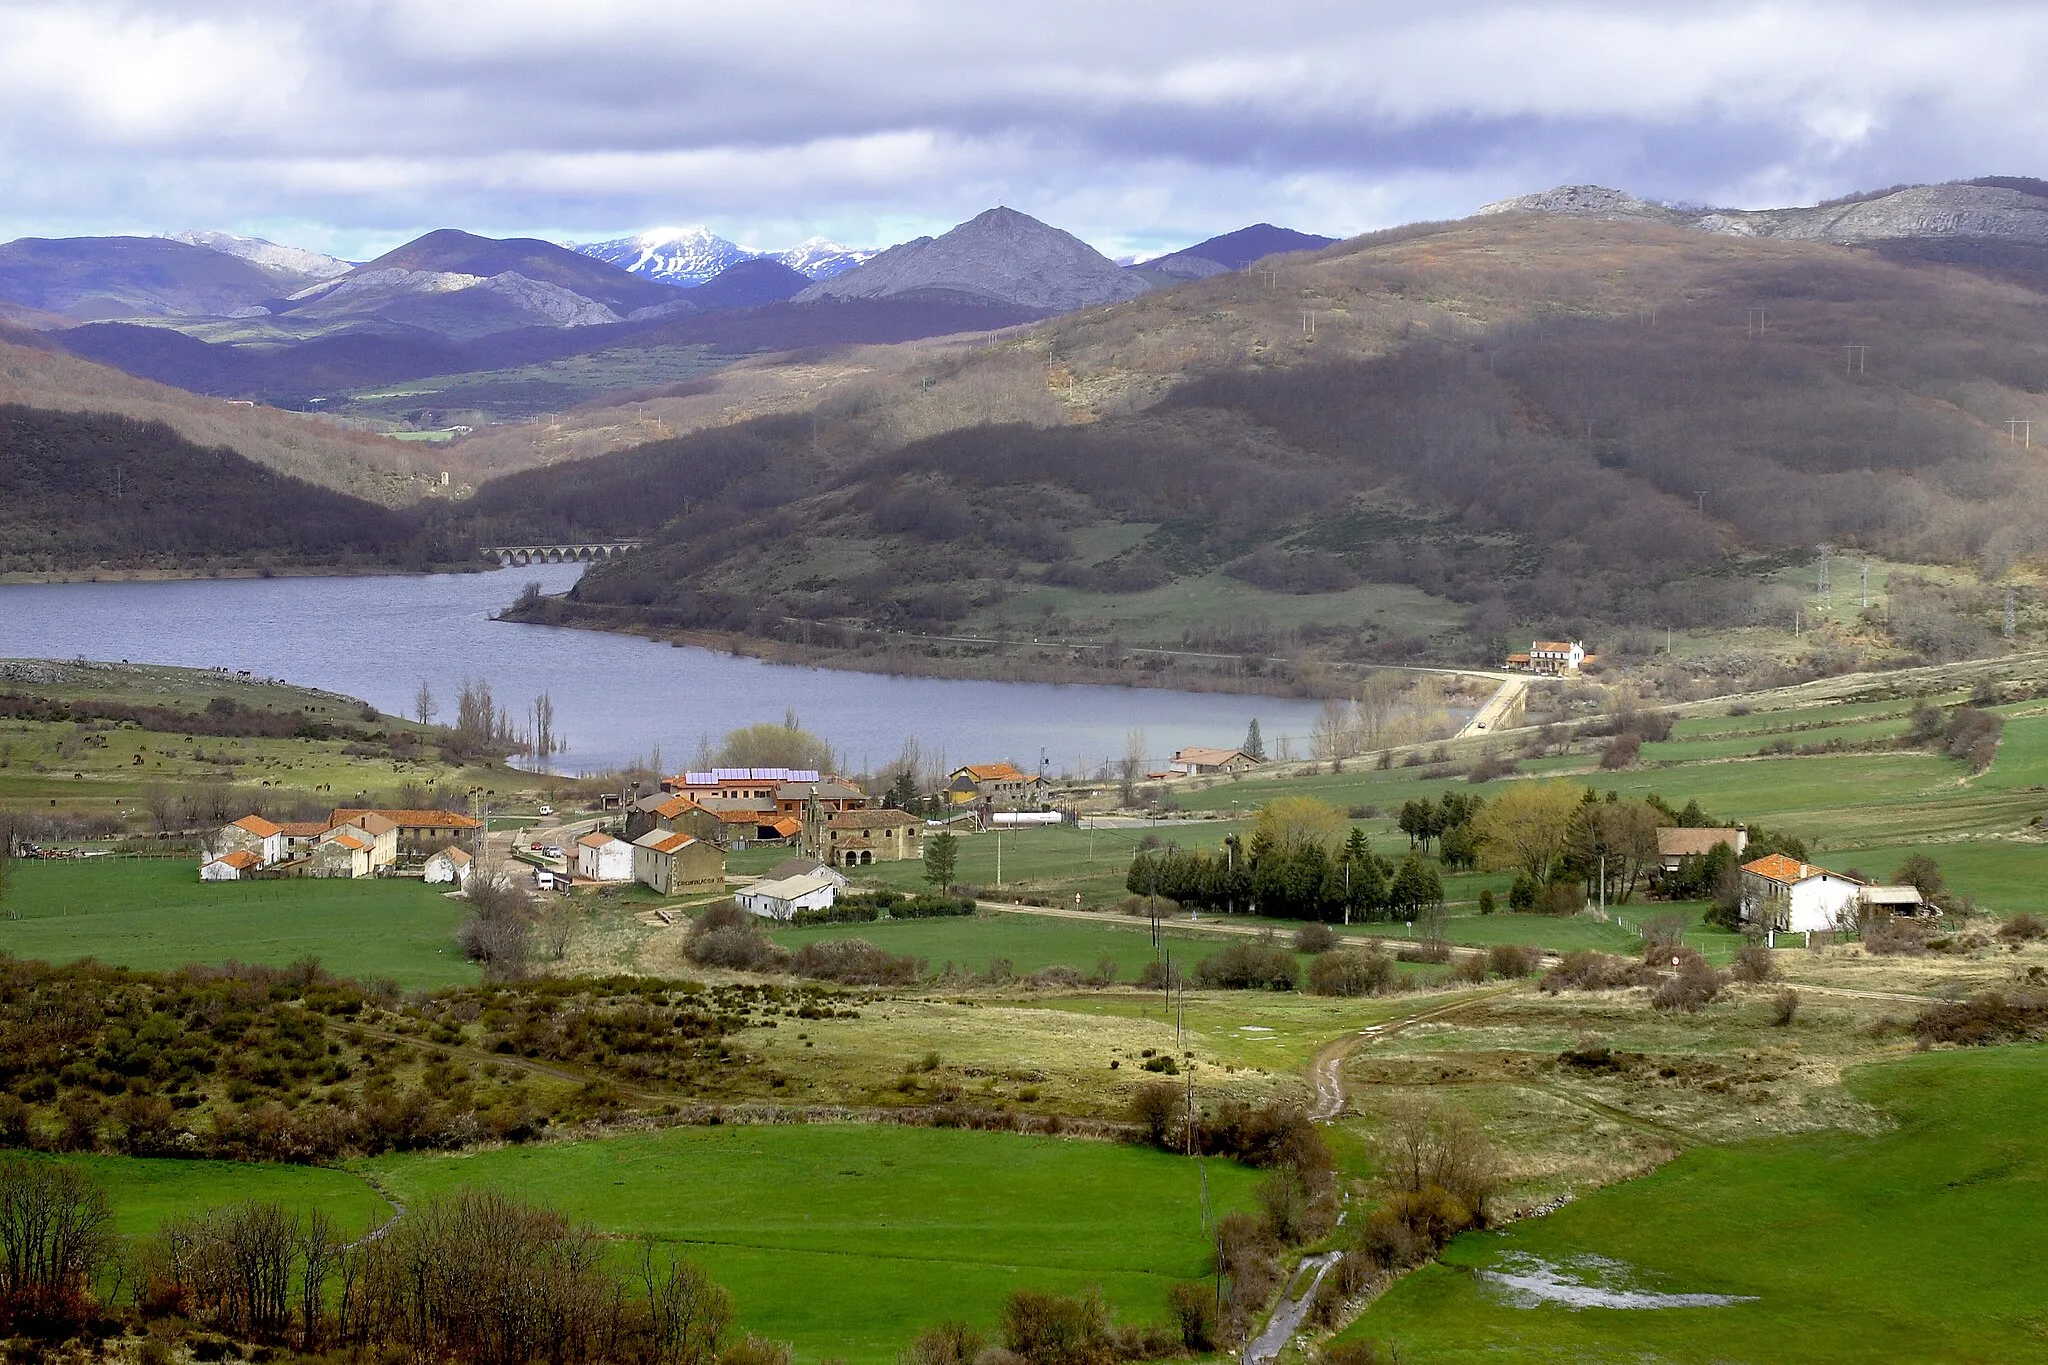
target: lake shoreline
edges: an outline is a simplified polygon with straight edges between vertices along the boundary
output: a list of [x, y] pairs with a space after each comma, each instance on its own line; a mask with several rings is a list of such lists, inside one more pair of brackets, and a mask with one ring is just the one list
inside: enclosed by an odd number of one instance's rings
[[533, 607], [507, 606], [494, 620], [642, 639], [683, 648], [699, 648], [764, 662], [894, 677], [1116, 687], [1318, 701], [1350, 698], [1359, 677], [1383, 669], [1491, 677], [1489, 669], [1451, 663], [1407, 663], [1219, 654], [1141, 646], [967, 637], [932, 636], [831, 625], [819, 627], [837, 634], [856, 633], [866, 637], [860, 646], [808, 643], [740, 633], [665, 626], [625, 615], [606, 620], [602, 610], [551, 595]]
[[314, 578], [321, 579], [409, 576], [413, 577], [490, 572], [499, 566], [480, 562], [473, 564], [443, 564], [420, 568], [386, 564], [370, 565], [309, 566], [303, 565], [223, 568], [219, 569], [85, 568], [32, 572], [16, 571], [0, 572], [0, 586], [36, 586], [105, 583], [192, 582]]

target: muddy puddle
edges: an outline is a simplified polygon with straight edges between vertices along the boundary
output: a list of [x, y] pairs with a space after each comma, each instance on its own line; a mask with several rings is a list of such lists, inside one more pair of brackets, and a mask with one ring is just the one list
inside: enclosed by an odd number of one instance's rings
[[1573, 1309], [1598, 1308], [1630, 1310], [1717, 1307], [1756, 1301], [1756, 1296], [1659, 1292], [1640, 1287], [1636, 1270], [1625, 1263], [1593, 1255], [1577, 1256], [1557, 1263], [1523, 1252], [1500, 1256], [1491, 1267], [1473, 1273], [1501, 1299], [1513, 1307], [1532, 1308], [1545, 1304], [1560, 1304]]

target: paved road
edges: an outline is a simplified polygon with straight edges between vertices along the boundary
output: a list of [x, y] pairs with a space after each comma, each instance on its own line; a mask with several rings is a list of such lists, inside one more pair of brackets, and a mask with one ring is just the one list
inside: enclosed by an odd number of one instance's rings
[[1303, 1259], [1296, 1273], [1297, 1283], [1303, 1272], [1314, 1271], [1297, 1297], [1284, 1299], [1271, 1316], [1266, 1327], [1248, 1346], [1242, 1358], [1244, 1365], [1267, 1365], [1276, 1360], [1299, 1328], [1314, 1300], [1323, 1278], [1339, 1258], [1340, 1253], [1331, 1252]]
[[1529, 679], [1515, 675], [1503, 675], [1500, 687], [1458, 732], [1457, 738], [1501, 730], [1503, 719], [1527, 689]]

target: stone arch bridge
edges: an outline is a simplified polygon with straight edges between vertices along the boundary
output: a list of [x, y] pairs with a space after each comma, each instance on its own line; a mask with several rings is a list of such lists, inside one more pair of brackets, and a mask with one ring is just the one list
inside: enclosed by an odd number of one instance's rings
[[480, 554], [502, 566], [523, 566], [540, 563], [601, 562], [619, 558], [642, 545], [643, 541], [635, 539], [600, 542], [563, 542], [523, 545], [486, 546], [481, 548]]

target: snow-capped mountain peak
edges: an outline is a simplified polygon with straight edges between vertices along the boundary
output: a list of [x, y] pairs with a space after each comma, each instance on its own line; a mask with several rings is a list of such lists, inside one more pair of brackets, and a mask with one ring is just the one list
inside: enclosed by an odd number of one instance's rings
[[571, 244], [572, 249], [641, 276], [687, 289], [705, 283], [737, 262], [770, 257], [814, 280], [829, 278], [873, 257], [875, 250], [848, 247], [824, 237], [814, 237], [788, 250], [770, 251], [744, 246], [722, 237], [703, 225], [656, 227], [629, 236], [596, 242]]
[[706, 282], [736, 262], [763, 254], [743, 248], [700, 225], [653, 228], [628, 237], [572, 245], [572, 249], [635, 274], [681, 287], [691, 287]]
[[814, 280], [829, 278], [862, 263], [879, 253], [875, 249], [851, 248], [825, 237], [814, 236], [792, 248], [775, 254], [775, 259]]

